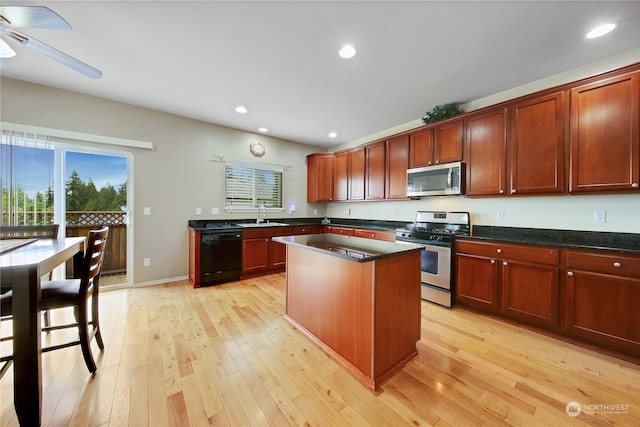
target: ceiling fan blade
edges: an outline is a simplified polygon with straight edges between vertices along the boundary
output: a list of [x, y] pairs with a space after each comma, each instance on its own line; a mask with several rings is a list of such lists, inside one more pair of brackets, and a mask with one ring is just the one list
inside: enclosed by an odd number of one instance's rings
[[98, 79], [102, 77], [102, 72], [99, 70], [60, 51], [50, 46], [20, 32], [0, 25], [0, 31], [6, 36], [20, 43], [24, 46], [28, 47], [39, 53], [72, 69], [92, 79]]
[[25, 28], [59, 29], [62, 30], [71, 30], [71, 26], [59, 15], [50, 9], [44, 6], [0, 6], [0, 18], [4, 24], [8, 24], [14, 27]]

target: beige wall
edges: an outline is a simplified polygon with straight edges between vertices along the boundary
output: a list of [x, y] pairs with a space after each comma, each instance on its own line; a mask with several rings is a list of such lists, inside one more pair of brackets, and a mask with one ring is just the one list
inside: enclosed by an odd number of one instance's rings
[[[6, 78], [0, 80], [0, 118], [3, 122], [113, 137], [153, 142], [154, 151], [133, 149], [133, 179], [134, 201], [132, 210], [134, 239], [133, 284], [147, 283], [188, 276], [188, 239], [187, 220], [194, 219], [250, 218], [254, 213], [224, 213], [224, 164], [210, 161], [214, 154], [230, 161], [255, 161], [249, 150], [250, 141], [260, 141], [266, 146], [266, 153], [260, 162], [291, 166], [284, 174], [284, 196], [285, 208], [295, 203], [296, 211], [292, 216], [288, 212], [268, 216], [302, 217], [313, 216], [313, 205], [306, 204], [306, 155], [320, 150], [319, 148], [188, 119], [151, 110]], [[210, 215], [212, 206], [220, 208], [220, 215]], [[151, 258], [151, 267], [143, 267], [143, 258]], [[143, 215], [143, 207], [151, 207], [151, 216]], [[202, 216], [195, 216], [196, 207], [202, 208]], [[318, 214], [324, 213], [324, 205], [319, 205]]]

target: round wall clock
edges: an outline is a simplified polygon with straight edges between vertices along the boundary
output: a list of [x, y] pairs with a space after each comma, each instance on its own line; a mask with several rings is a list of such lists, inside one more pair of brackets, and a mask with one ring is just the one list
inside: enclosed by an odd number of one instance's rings
[[250, 144], [250, 151], [254, 156], [259, 157], [263, 156], [265, 153], [265, 149], [264, 145], [258, 142], [254, 142]]

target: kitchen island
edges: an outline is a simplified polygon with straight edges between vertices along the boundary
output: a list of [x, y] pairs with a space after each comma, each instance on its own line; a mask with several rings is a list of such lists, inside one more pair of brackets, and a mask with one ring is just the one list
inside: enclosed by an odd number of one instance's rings
[[418, 356], [416, 343], [420, 338], [421, 301], [420, 296], [420, 252], [423, 246], [389, 242], [331, 234], [315, 234], [281, 237], [274, 237], [274, 241], [287, 244], [286, 279], [286, 320], [318, 345], [371, 389], [377, 388]]

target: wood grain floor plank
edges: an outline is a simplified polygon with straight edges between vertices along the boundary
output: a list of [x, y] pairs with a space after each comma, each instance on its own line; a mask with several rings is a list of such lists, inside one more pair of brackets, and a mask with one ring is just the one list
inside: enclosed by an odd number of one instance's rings
[[[439, 427], [496, 426], [540, 427], [635, 426], [640, 418], [640, 365], [548, 337], [524, 328], [458, 308], [447, 309], [422, 301], [421, 340], [416, 344], [420, 356], [376, 391], [369, 390], [283, 318], [285, 299], [285, 273], [280, 273], [194, 290], [186, 280], [147, 287], [101, 293], [101, 320], [105, 352], [94, 351], [99, 372], [93, 377], [87, 373], [78, 346], [43, 355], [43, 426], [76, 426], [250, 426], [435, 426]], [[18, 426], [13, 407], [12, 368], [0, 381], [0, 426]], [[584, 410], [576, 417], [569, 417], [565, 411], [568, 402], [578, 402]], [[617, 413], [602, 408], [607, 404], [616, 404], [626, 409]], [[0, 322], [0, 334], [11, 329], [11, 322]], [[72, 317], [73, 313], [63, 311], [55, 316]], [[47, 342], [56, 338], [43, 336]]]

